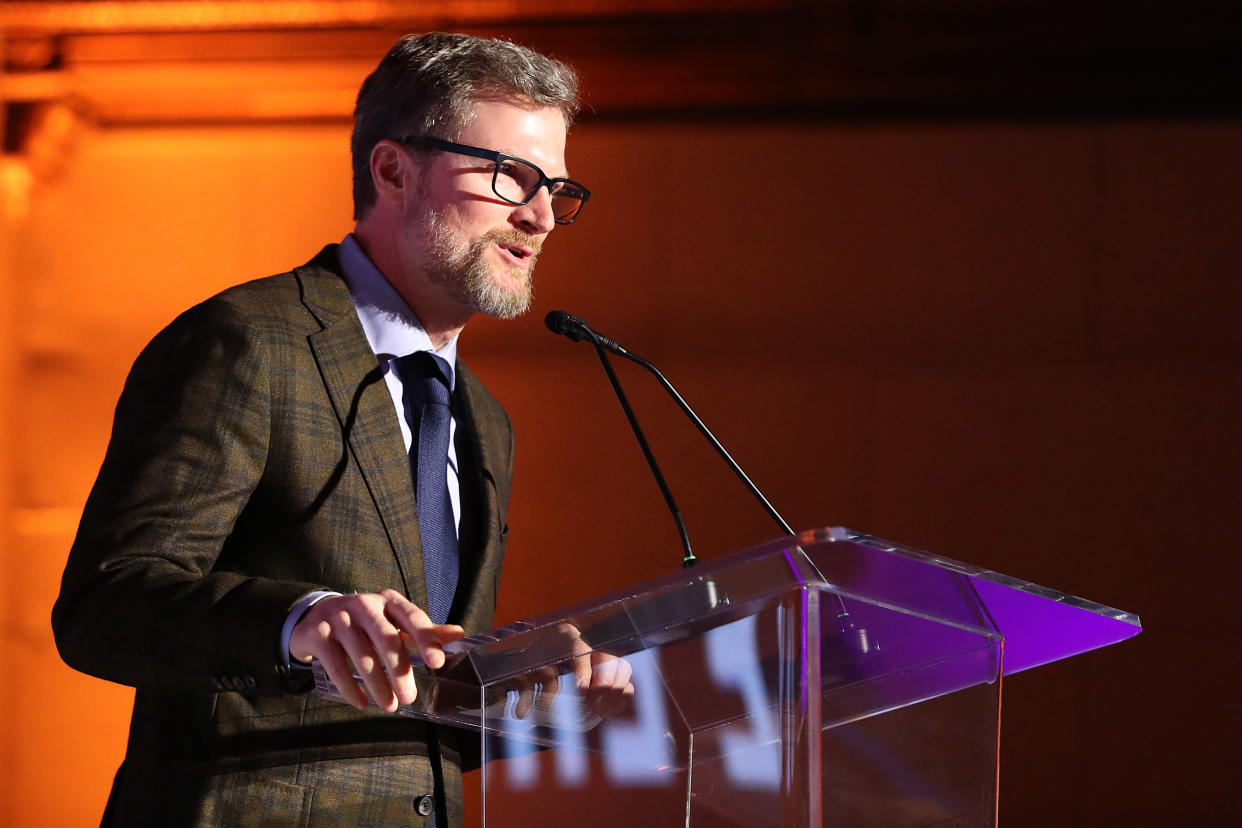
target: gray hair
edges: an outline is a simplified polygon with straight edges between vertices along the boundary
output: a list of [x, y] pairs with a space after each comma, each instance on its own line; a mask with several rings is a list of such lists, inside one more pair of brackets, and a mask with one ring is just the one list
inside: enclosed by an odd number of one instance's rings
[[363, 83], [357, 97], [351, 146], [353, 173], [354, 219], [360, 219], [375, 202], [376, 194], [370, 171], [370, 153], [378, 141], [412, 135], [431, 135], [451, 140], [466, 126], [474, 103], [491, 98], [511, 98], [560, 109], [568, 127], [578, 110], [578, 81], [575, 71], [566, 64], [507, 41], [440, 32], [406, 36], [397, 42]]

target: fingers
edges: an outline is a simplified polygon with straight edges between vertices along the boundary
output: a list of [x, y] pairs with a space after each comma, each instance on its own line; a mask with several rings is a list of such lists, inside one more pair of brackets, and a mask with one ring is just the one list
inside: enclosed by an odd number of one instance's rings
[[551, 710], [560, 690], [559, 680], [561, 674], [573, 673], [576, 688], [588, 708], [605, 717], [622, 715], [630, 709], [635, 691], [632, 681], [633, 667], [628, 660], [602, 651], [592, 651], [570, 625], [562, 625], [561, 633], [571, 636], [568, 649], [572, 654], [557, 664], [532, 670], [512, 678], [508, 688], [517, 691], [517, 699], [511, 714], [517, 719], [525, 719], [534, 708], [544, 713]]
[[[302, 661], [318, 659], [347, 702], [361, 709], [367, 705], [367, 695], [382, 709], [392, 713], [401, 705], [413, 703], [417, 694], [409, 652], [412, 647], [418, 650], [429, 667], [436, 668], [444, 665], [443, 644], [464, 637], [464, 630], [456, 625], [434, 625], [422, 610], [399, 593], [386, 590], [378, 594], [358, 594], [326, 597], [313, 605], [294, 627], [290, 640], [290, 655]], [[355, 671], [362, 680], [361, 686], [352, 676]]]
[[534, 682], [530, 680], [525, 676], [518, 676], [515, 680], [518, 687], [518, 698], [514, 710], [514, 715], [518, 720], [525, 719], [533, 705], [536, 690]]
[[588, 692], [586, 700], [587, 707], [603, 718], [617, 718], [628, 715], [632, 711], [633, 693], [633, 687], [629, 686], [625, 691], [619, 691], [611, 688], [604, 691], [593, 690]]
[[575, 684], [580, 690], [584, 690], [590, 686], [592, 678], [592, 650], [589, 644], [583, 639], [577, 627], [567, 622], [563, 622], [558, 625], [557, 631], [568, 640], [569, 664], [574, 677]]
[[533, 707], [537, 706], [540, 711], [548, 711], [559, 692], [559, 674], [554, 666], [550, 665], [515, 677], [513, 681], [520, 693], [513, 714], [519, 719], [524, 719]]
[[[354, 601], [356, 606], [336, 611], [332, 618], [335, 641], [344, 652], [363, 682], [367, 693], [382, 710], [395, 711], [398, 689], [405, 683], [400, 680], [405, 677], [396, 672], [390, 677], [384, 664], [389, 660], [382, 630], [364, 602]], [[405, 673], [410, 672], [407, 664]]]
[[[394, 711], [398, 705], [412, 702], [416, 692], [408, 658], [398, 630], [384, 618], [382, 599], [374, 595], [342, 595], [327, 597], [316, 603], [294, 627], [290, 640], [291, 655], [302, 660], [318, 659], [346, 699], [357, 708], [365, 707], [368, 694], [382, 710]], [[351, 676], [355, 670], [361, 679], [365, 694]]]
[[630, 682], [633, 668], [628, 660], [607, 653], [596, 651], [591, 654], [592, 670], [590, 685], [591, 689], [604, 689], [609, 688], [621, 691], [627, 690], [630, 695], [633, 691], [633, 687]]
[[438, 669], [446, 663], [443, 645], [465, 637], [465, 630], [458, 625], [435, 625], [425, 611], [394, 590], [385, 590], [379, 594], [385, 601], [385, 614], [398, 629], [407, 635], [409, 641], [429, 668]]
[[323, 656], [318, 659], [330, 679], [344, 699], [351, 705], [358, 709], [365, 709], [367, 705], [367, 696], [365, 690], [355, 679], [348, 659], [342, 649], [334, 648], [325, 651]]
[[540, 710], [544, 712], [550, 710], [560, 691], [560, 678], [559, 671], [550, 666], [544, 669], [547, 675], [541, 682], [541, 692], [536, 698], [536, 703]]
[[622, 715], [628, 710], [635, 691], [631, 679], [633, 667], [628, 660], [602, 652], [594, 652], [591, 657], [593, 665], [590, 685], [585, 692], [587, 705], [597, 713], [606, 718]]

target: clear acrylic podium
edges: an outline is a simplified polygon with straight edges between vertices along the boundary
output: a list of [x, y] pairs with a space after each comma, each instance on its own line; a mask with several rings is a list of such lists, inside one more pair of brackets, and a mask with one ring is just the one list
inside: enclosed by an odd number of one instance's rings
[[[999, 714], [1002, 676], [1130, 638], [1142, 629], [1134, 615], [845, 529], [833, 528], [787, 538], [454, 644], [444, 669], [416, 668], [419, 698], [401, 713], [476, 731], [482, 740], [484, 825], [533, 825], [570, 819], [592, 826], [991, 826], [996, 820]], [[631, 670], [632, 696], [623, 699], [575, 683], [589, 661], [599, 684], [617, 669], [616, 658]], [[315, 670], [319, 694], [340, 699], [324, 674]]]

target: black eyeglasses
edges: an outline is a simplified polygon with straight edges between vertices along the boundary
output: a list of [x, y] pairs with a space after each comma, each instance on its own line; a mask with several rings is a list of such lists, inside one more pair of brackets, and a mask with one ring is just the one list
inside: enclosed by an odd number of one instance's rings
[[590, 196], [589, 189], [567, 178], [549, 178], [534, 164], [524, 159], [496, 151], [460, 144], [428, 136], [407, 136], [396, 140], [403, 145], [426, 146], [450, 152], [493, 161], [492, 189], [499, 198], [510, 204], [524, 205], [534, 198], [540, 189], [546, 186], [550, 193], [553, 216], [557, 224], [567, 225], [573, 222]]

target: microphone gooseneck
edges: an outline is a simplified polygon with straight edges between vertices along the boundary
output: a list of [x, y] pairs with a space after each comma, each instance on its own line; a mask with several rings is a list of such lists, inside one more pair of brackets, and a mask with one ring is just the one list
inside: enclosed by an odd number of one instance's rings
[[663, 496], [676, 525], [684, 552], [682, 564], [683, 568], [693, 567], [698, 562], [691, 545], [682, 515], [656, 461], [648, 443], [618, 379], [607, 355], [607, 350], [600, 342], [593, 342], [597, 355], [629, 423], [644, 456]]
[[564, 311], [551, 311], [545, 317], [545, 324], [552, 332], [565, 336], [575, 342], [586, 340], [593, 345], [603, 368], [673, 518], [683, 547], [683, 568], [694, 566], [698, 561], [693, 552], [681, 513], [653, 454], [607, 355], [607, 351], [616, 349], [625, 350], [618, 345], [596, 334], [585, 321]]
[[[588, 341], [594, 346], [628, 419], [677, 523], [687, 555], [682, 566], [691, 566], [697, 562], [691, 551], [680, 514], [644, 439], [605, 352], [609, 351], [638, 364], [654, 375], [661, 385], [778, 525], [786, 535], [795, 535], [793, 530], [661, 372], [652, 364], [590, 328], [585, 320], [561, 310], [554, 310], [545, 315], [545, 323], [549, 329], [574, 341]], [[857, 626], [839, 593], [831, 592], [838, 609], [836, 618], [840, 639], [853, 656], [866, 656], [880, 649], [879, 642], [872, 639], [867, 630]]]
[[783, 531], [787, 535], [794, 535], [794, 531], [742, 469], [674, 387], [652, 363], [632, 353], [617, 343], [597, 333], [583, 319], [563, 311], [550, 311], [545, 318], [545, 322], [550, 330], [576, 341], [586, 340], [599, 349], [610, 351], [639, 365], [651, 373], [741, 481]]

